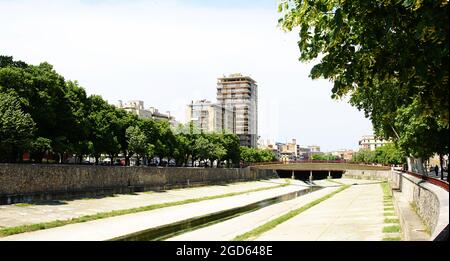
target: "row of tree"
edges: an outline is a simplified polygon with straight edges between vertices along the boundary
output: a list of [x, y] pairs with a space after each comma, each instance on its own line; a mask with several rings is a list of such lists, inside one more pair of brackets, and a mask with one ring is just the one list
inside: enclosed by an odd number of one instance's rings
[[315, 154], [313, 155], [312, 156], [312, 160], [330, 161], [334, 160], [338, 160], [340, 158], [331, 154]]
[[376, 163], [386, 165], [401, 165], [406, 163], [406, 158], [404, 154], [397, 148], [395, 144], [389, 143], [378, 148], [374, 151], [368, 149], [364, 149], [354, 153], [351, 161], [357, 162], [364, 163]]
[[250, 164], [264, 162], [270, 162], [275, 161], [277, 160], [276, 156], [272, 151], [268, 150], [251, 148], [247, 147], [241, 147], [241, 158], [244, 164]]
[[[79, 163], [88, 155], [94, 157], [97, 165], [102, 155], [107, 155], [112, 165], [119, 155], [125, 158], [126, 165], [130, 164], [131, 157], [135, 157], [138, 165], [145, 158], [147, 163], [152, 158], [174, 160], [177, 165], [187, 165], [189, 161], [202, 161], [211, 166], [215, 163], [226, 162], [228, 166], [239, 166], [241, 155], [247, 162], [247, 150], [240, 147], [239, 139], [235, 134], [221, 133], [203, 134], [192, 125], [181, 125], [173, 129], [168, 121], [156, 121], [149, 119], [140, 119], [135, 115], [113, 106], [97, 95], [88, 96], [83, 88], [75, 81], [67, 81], [47, 63], [42, 63], [38, 66], [30, 65], [7, 56], [0, 56], [0, 162], [20, 162], [24, 153], [29, 151], [31, 161], [40, 163], [45, 155], [51, 154], [61, 164], [65, 159], [74, 155]], [[266, 161], [268, 152], [258, 151], [260, 156], [251, 159], [255, 162]]]
[[407, 157], [426, 159], [435, 154], [439, 154], [442, 162], [443, 155], [449, 155], [449, 91], [448, 87], [449, 69], [449, 2], [440, 0], [420, 1], [403, 0], [369, 1], [352, 0], [348, 1], [331, 0], [327, 1], [307, 1], [285, 0], [278, 7], [283, 16], [279, 21], [282, 28], [289, 31], [299, 26], [299, 38], [300, 60], [306, 62], [315, 60], [319, 62], [311, 69], [310, 77], [314, 79], [319, 78], [329, 79], [333, 82], [332, 97], [337, 99], [350, 95], [350, 103], [363, 112], [371, 120], [376, 135], [387, 140], [393, 140]]

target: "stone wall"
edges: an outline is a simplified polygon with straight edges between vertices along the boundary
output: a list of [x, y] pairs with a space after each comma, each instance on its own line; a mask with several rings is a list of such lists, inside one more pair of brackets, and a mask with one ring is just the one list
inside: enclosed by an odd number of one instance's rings
[[401, 193], [401, 197], [403, 197], [414, 206], [417, 213], [431, 232], [431, 239], [436, 238], [441, 231], [443, 231], [449, 222], [449, 192], [440, 187], [408, 174], [396, 171], [361, 171], [347, 170], [344, 175], [345, 177], [365, 179], [370, 179], [388, 181], [393, 189], [398, 189]]
[[0, 164], [0, 204], [9, 204], [34, 200], [45, 200], [78, 197], [109, 195], [115, 193], [127, 193], [139, 191], [156, 190], [192, 186], [229, 183], [233, 182], [265, 179], [276, 177], [276, 173], [271, 170], [249, 169], [251, 168], [239, 169], [186, 168], [127, 167], [91, 166], [67, 165], [34, 165]]
[[449, 224], [449, 193], [440, 187], [424, 181], [416, 177], [403, 173], [396, 172], [395, 175], [400, 177], [399, 186], [401, 190], [401, 195], [414, 205], [415, 210], [430, 230], [432, 239], [436, 238], [439, 233]]
[[387, 181], [391, 179], [391, 171], [389, 170], [345, 170], [344, 172], [344, 176], [347, 177], [357, 179], [370, 179]]

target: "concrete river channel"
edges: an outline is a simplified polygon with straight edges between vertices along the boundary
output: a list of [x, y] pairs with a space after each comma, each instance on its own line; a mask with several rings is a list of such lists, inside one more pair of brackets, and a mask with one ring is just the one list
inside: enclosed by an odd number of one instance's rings
[[293, 199], [309, 193], [323, 189], [321, 186], [312, 185], [307, 189], [299, 190], [282, 195], [262, 200], [245, 206], [233, 208], [215, 213], [193, 218], [170, 224], [141, 231], [112, 239], [111, 241], [161, 241], [190, 231], [211, 225], [251, 212], [255, 211], [268, 206]]

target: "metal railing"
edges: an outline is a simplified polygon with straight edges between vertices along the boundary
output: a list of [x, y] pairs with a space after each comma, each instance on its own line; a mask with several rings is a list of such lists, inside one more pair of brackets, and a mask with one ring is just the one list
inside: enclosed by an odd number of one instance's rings
[[419, 173], [407, 171], [403, 171], [401, 172], [412, 176], [413, 176], [422, 180], [428, 182], [432, 184], [440, 187], [446, 190], [447, 191], [449, 191], [449, 184], [447, 181], [432, 177], [424, 175]]

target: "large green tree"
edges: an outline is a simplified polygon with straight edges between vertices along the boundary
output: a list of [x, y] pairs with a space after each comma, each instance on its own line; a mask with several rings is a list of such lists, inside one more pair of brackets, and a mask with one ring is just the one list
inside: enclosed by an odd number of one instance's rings
[[136, 163], [139, 167], [140, 163], [140, 159], [147, 154], [148, 146], [147, 139], [144, 132], [137, 126], [136, 127], [132, 126], [131, 126], [126, 129], [126, 136], [129, 150], [135, 153], [137, 157], [137, 163]]
[[376, 134], [381, 137], [395, 140], [407, 155], [419, 157], [428, 157], [433, 153], [448, 154], [448, 109], [449, 105], [448, 78], [449, 47], [448, 31], [449, 27], [448, 12], [448, 1], [428, 0], [382, 0], [368, 1], [352, 0], [348, 1], [332, 0], [288, 0], [280, 4], [279, 10], [283, 15], [279, 22], [283, 29], [290, 31], [299, 26], [299, 38], [300, 61], [318, 61], [311, 71], [311, 78], [324, 78], [333, 81], [332, 98], [340, 98], [350, 94], [350, 103], [363, 111], [371, 119]]
[[13, 61], [12, 57], [4, 56], [0, 56], [0, 92], [12, 94], [19, 98], [21, 109], [26, 113], [30, 114], [36, 125], [36, 136], [52, 140], [52, 149], [60, 158], [65, 154], [78, 150], [74, 145], [80, 143], [80, 137], [86, 134], [81, 133], [83, 130], [79, 123], [79, 119], [83, 119], [82, 114], [77, 112], [83, 109], [83, 90], [75, 83], [67, 83], [64, 78], [55, 71], [52, 65], [44, 62], [36, 66], [27, 64], [20, 61]]
[[23, 112], [18, 98], [12, 95], [6, 94], [0, 92], [0, 161], [14, 162], [22, 159], [21, 155], [25, 150], [29, 148], [35, 131], [35, 124], [30, 114]]

